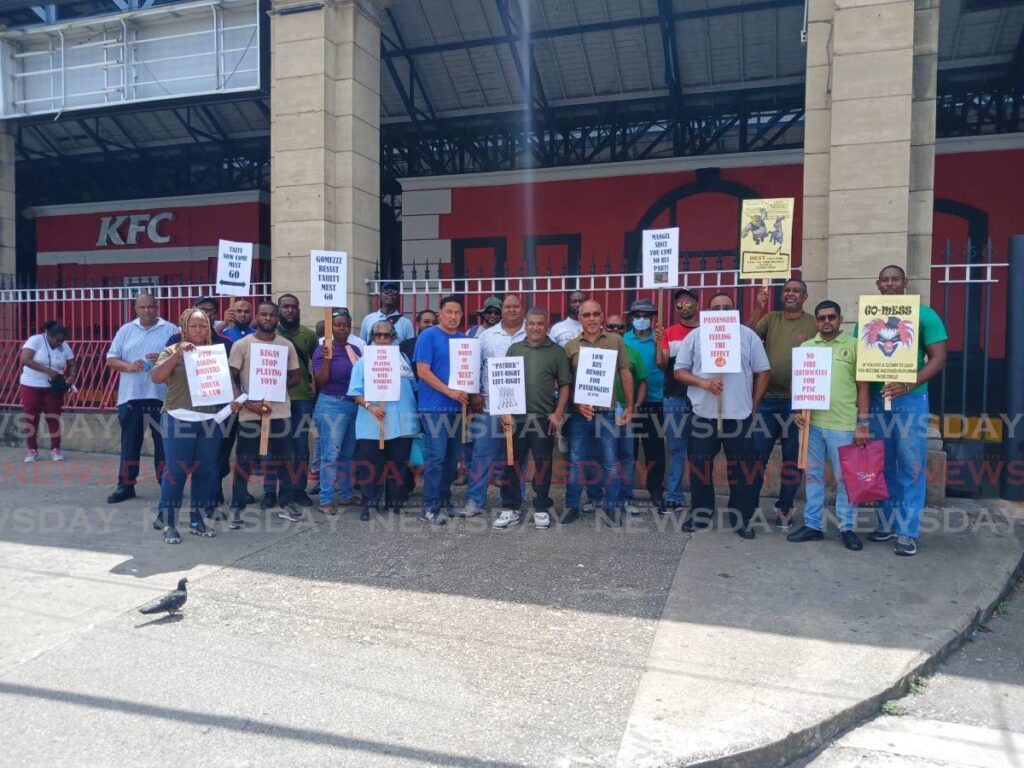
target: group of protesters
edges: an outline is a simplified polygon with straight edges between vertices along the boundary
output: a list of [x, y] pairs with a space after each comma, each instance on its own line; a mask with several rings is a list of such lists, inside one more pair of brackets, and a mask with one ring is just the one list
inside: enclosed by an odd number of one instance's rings
[[[336, 309], [322, 335], [301, 324], [299, 299], [289, 294], [255, 304], [237, 299], [221, 320], [217, 300], [203, 296], [174, 324], [160, 317], [155, 296], [142, 292], [135, 300], [136, 319], [118, 329], [107, 354], [107, 367], [119, 372], [120, 473], [108, 503], [134, 498], [145, 431], [150, 430], [161, 493], [154, 525], [169, 543], [178, 543], [177, 518], [191, 474], [190, 533], [206, 538], [215, 534], [207, 522], [226, 501], [221, 482], [232, 475], [228, 527], [244, 528], [243, 511], [257, 500], [249, 494], [249, 478], [262, 468], [262, 509], [275, 509], [284, 520], [302, 520], [302, 506], [333, 516], [341, 507], [358, 506], [363, 520], [386, 507], [399, 514], [422, 476], [421, 519], [432, 526], [487, 513], [489, 485], [500, 486], [500, 510], [491, 523], [497, 529], [513, 527], [526, 518], [527, 478], [532, 484], [531, 521], [539, 530], [593, 513], [613, 528], [642, 511], [633, 494], [637, 458], [643, 451], [642, 478], [654, 514], [672, 515], [684, 533], [708, 527], [716, 513], [714, 459], [723, 450], [728, 464], [728, 514], [738, 536], [752, 540], [767, 465], [777, 442], [781, 445], [781, 486], [772, 521], [795, 543], [823, 539], [826, 466], [838, 480], [835, 508], [840, 539], [847, 550], [860, 551], [855, 508], [846, 495], [837, 457], [842, 446], [884, 440], [888, 499], [879, 506], [871, 542], [893, 541], [896, 555], [914, 556], [925, 495], [927, 384], [945, 365], [947, 337], [941, 318], [922, 304], [917, 383], [870, 384], [856, 380], [857, 337], [843, 330], [843, 310], [836, 301], [823, 300], [808, 314], [806, 284], [793, 278], [781, 287], [781, 309], [769, 311], [769, 291], [762, 287], [739, 335], [740, 372], [720, 374], [702, 368], [699, 294], [688, 287], [673, 290], [672, 318], [663, 323], [652, 301], [633, 301], [624, 316], [608, 314], [582, 290], [568, 294], [566, 318], [553, 325], [545, 308], [525, 308], [519, 295], [488, 298], [467, 334], [462, 299], [451, 295], [411, 319], [400, 312], [399, 283], [383, 282], [379, 310], [364, 317], [356, 335], [349, 310]], [[22, 349], [21, 392], [30, 429], [26, 462], [40, 459], [36, 434], [40, 418], [47, 417], [54, 461], [61, 461], [59, 415], [65, 393], [74, 386], [76, 363], [63, 325], [50, 323]], [[492, 357], [523, 357], [526, 414], [514, 416], [493, 414], [485, 375], [478, 395], [451, 388], [450, 339], [479, 339], [482, 373]], [[186, 352], [212, 343], [226, 347], [234, 392], [228, 419], [213, 417], [222, 406], [193, 406], [184, 363]], [[832, 350], [829, 409], [811, 412], [809, 426], [791, 404], [791, 351], [801, 345]], [[573, 402], [573, 388], [583, 349], [609, 350], [615, 358], [615, 392], [610, 408]], [[385, 405], [365, 399], [363, 358], [367, 344], [400, 347], [400, 399]], [[252, 344], [277, 345], [287, 361], [287, 402], [247, 399]], [[795, 497], [805, 472], [798, 468], [798, 434], [807, 429], [806, 501], [800, 526], [793, 529]], [[906, 294], [907, 278], [902, 267], [881, 269], [876, 285], [883, 295]], [[733, 296], [722, 291], [710, 297], [706, 310], [735, 310]], [[565, 469], [565, 504], [556, 512], [550, 484]], [[260, 428], [269, 419], [268, 454], [259, 457]], [[466, 484], [464, 504], [455, 507], [452, 486]], [[556, 445], [567, 461], [555, 462]]]

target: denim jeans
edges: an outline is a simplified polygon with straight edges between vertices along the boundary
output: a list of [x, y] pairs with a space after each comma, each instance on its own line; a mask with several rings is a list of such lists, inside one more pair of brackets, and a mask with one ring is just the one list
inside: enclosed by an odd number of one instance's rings
[[929, 413], [927, 392], [912, 392], [891, 400], [891, 412], [884, 411], [884, 398], [872, 393], [870, 407], [872, 436], [885, 442], [885, 476], [889, 497], [878, 511], [878, 529], [913, 538], [919, 535], [921, 513], [925, 504], [926, 484], [926, 443]]
[[684, 478], [686, 466], [687, 443], [690, 430], [691, 406], [687, 398], [666, 398], [663, 402], [663, 414], [665, 429], [665, 437], [669, 454], [667, 478], [664, 499], [668, 506], [681, 506], [684, 502]]
[[823, 530], [822, 512], [825, 496], [826, 463], [831, 465], [833, 475], [837, 481], [836, 515], [839, 522], [840, 531], [854, 530], [856, 520], [856, 507], [849, 502], [845, 485], [842, 480], [839, 457], [839, 448], [853, 442], [854, 432], [821, 428], [812, 424], [809, 432], [808, 455], [808, 467], [806, 473], [806, 503], [803, 514], [804, 526], [819, 531]]
[[461, 414], [458, 410], [451, 412], [421, 412], [420, 417], [426, 455], [423, 476], [423, 508], [430, 511], [439, 511], [441, 507], [451, 507], [451, 486], [456, 476], [459, 456], [462, 451], [461, 436]]
[[[290, 420], [292, 431], [291, 437], [292, 443], [291, 453], [296, 474], [301, 472], [301, 476], [297, 474], [295, 480], [294, 491], [305, 490], [307, 486], [307, 476], [309, 468], [309, 428], [313, 412], [313, 402], [309, 400], [290, 400], [291, 414]], [[264, 493], [277, 491], [277, 483], [274, 476], [265, 474], [263, 483]]]
[[634, 499], [633, 488], [635, 472], [637, 421], [633, 420], [624, 427], [617, 427], [616, 450], [618, 465], [617, 472], [619, 476], [619, 486], [618, 505], [622, 506], [627, 501]]
[[[619, 430], [615, 425], [615, 411], [603, 411], [595, 413], [593, 421], [589, 421], [579, 413], [572, 413], [568, 420], [568, 435], [570, 451], [569, 477], [566, 488], [565, 505], [567, 509], [579, 509], [583, 488], [602, 486], [604, 507], [609, 512], [620, 508], [619, 500], [621, 469], [617, 466]], [[596, 461], [589, 458], [595, 450], [600, 458]], [[597, 473], [587, 471], [596, 468]], [[588, 494], [592, 500], [595, 496]]]
[[787, 512], [793, 508], [794, 500], [802, 478], [802, 471], [798, 467], [799, 431], [794, 422], [790, 398], [765, 397], [759, 405], [753, 425], [752, 436], [757, 468], [753, 481], [753, 500], [755, 509], [760, 507], [760, 496], [764, 481], [765, 470], [777, 440], [781, 443], [782, 459], [780, 485], [780, 495], [774, 507]]
[[160, 433], [160, 412], [163, 405], [162, 401], [145, 399], [129, 401], [118, 406], [118, 419], [121, 433], [120, 452], [119, 487], [135, 486], [139, 474], [143, 441], [146, 428], [149, 427], [154, 447], [154, 461], [155, 477], [160, 479], [165, 458], [163, 445]]
[[717, 419], [710, 419], [694, 416], [691, 421], [691, 429], [688, 441], [688, 458], [690, 470], [691, 494], [691, 510], [695, 517], [711, 515], [716, 508], [714, 480], [714, 459], [720, 450], [724, 450], [727, 461], [727, 474], [730, 493], [728, 505], [730, 510], [739, 513], [744, 526], [751, 519], [754, 509], [751, 484], [749, 478], [754, 469], [753, 441], [750, 435], [751, 418], [740, 420], [723, 419], [721, 433], [717, 429]]
[[500, 417], [482, 413], [471, 415], [467, 435], [472, 447], [467, 465], [467, 499], [473, 501], [480, 509], [486, 508], [489, 484], [500, 480], [503, 475], [504, 462], [499, 459], [504, 456], [505, 450], [504, 434], [500, 424]]
[[192, 422], [179, 420], [166, 413], [161, 413], [160, 423], [166, 460], [161, 480], [161, 492], [158, 511], [167, 526], [175, 527], [177, 514], [182, 505], [185, 483], [191, 474], [191, 521], [201, 520], [204, 512], [214, 507], [215, 483], [219, 482], [219, 471], [218, 457], [222, 435], [221, 427], [212, 420]]
[[343, 397], [319, 393], [315, 411], [315, 419], [319, 436], [319, 445], [321, 465], [319, 503], [325, 505], [333, 503], [336, 485], [340, 499], [349, 499], [352, 495], [352, 461], [356, 449], [355, 426], [358, 408], [356, 403]]
[[[664, 488], [666, 469], [666, 457], [664, 429], [663, 402], [646, 402], [640, 407], [638, 417], [634, 422], [636, 436], [634, 440], [634, 457], [639, 456], [639, 447], [642, 443], [644, 454], [646, 487], [653, 503], [660, 503], [664, 498]], [[629, 488], [633, 488], [631, 479]]]

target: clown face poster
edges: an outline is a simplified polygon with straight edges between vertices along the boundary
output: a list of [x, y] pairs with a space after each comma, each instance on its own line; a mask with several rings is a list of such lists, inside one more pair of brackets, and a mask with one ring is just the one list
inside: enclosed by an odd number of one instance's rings
[[858, 381], [915, 383], [917, 378], [919, 337], [920, 299], [919, 295], [873, 295], [859, 297], [858, 332], [858, 353], [856, 377]]

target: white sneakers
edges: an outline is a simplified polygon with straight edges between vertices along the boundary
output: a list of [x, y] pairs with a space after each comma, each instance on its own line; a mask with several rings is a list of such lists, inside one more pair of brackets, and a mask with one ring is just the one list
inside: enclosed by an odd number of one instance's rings
[[[39, 450], [29, 450], [22, 463], [36, 463], [39, 459]], [[60, 449], [53, 449], [51, 452], [52, 461], [57, 462], [63, 462], [64, 458]]]
[[498, 529], [507, 528], [519, 524], [521, 520], [521, 513], [514, 510], [505, 509], [501, 511], [499, 516], [491, 526]]
[[65, 460], [60, 449], [52, 449], [51, 454], [52, 461], [57, 462], [61, 462]]
[[626, 513], [632, 516], [637, 516], [641, 514], [640, 508], [635, 505], [631, 499], [625, 503], [624, 508]]
[[[478, 516], [482, 514], [482, 510], [477, 505], [475, 501], [467, 499], [463, 506], [457, 510], [458, 516], [470, 518]], [[503, 526], [494, 526], [497, 527], [505, 527]]]
[[535, 528], [540, 529], [547, 529], [550, 525], [550, 516], [548, 512], [544, 512], [536, 511], [533, 516]]
[[24, 459], [23, 463], [33, 463], [37, 461], [39, 454], [38, 450], [29, 450], [25, 458]]

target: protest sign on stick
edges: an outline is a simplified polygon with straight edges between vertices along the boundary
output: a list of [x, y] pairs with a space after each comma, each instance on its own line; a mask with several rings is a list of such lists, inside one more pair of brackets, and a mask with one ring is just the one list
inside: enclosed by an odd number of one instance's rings
[[[452, 389], [474, 394], [479, 394], [480, 387], [481, 349], [479, 340], [467, 338], [449, 339], [449, 380], [447, 385]], [[467, 443], [467, 406], [462, 404], [462, 430], [461, 439], [462, 443]]]
[[218, 247], [218, 258], [216, 278], [216, 291], [218, 295], [241, 296], [248, 296], [250, 292], [253, 244], [223, 240], [219, 240]]
[[[741, 358], [741, 336], [739, 312], [735, 310], [713, 311], [708, 310], [700, 313], [700, 331], [701, 371], [713, 374], [722, 382], [722, 373], [738, 373], [742, 371]], [[716, 396], [718, 413], [717, 424], [720, 433], [723, 429], [722, 406], [722, 394]]]
[[610, 408], [613, 402], [614, 384], [618, 355], [616, 351], [599, 349], [591, 347], [581, 347], [576, 376], [573, 398], [573, 402], [578, 405], [587, 405], [605, 408]]
[[325, 337], [323, 354], [325, 360], [330, 360], [333, 352], [332, 335], [332, 307], [337, 306], [345, 306], [347, 302], [347, 286], [348, 258], [346, 252], [339, 251], [311, 250], [310, 255], [310, 302], [311, 306], [324, 308], [324, 333]]
[[805, 347], [797, 347], [792, 350], [791, 399], [792, 410], [801, 410], [803, 424], [801, 428], [798, 453], [798, 468], [807, 470], [811, 410], [828, 410], [830, 406], [832, 364], [832, 352], [831, 348]]
[[[859, 345], [857, 359], [856, 380], [886, 383], [900, 382], [916, 386], [918, 372], [920, 295], [866, 295], [859, 298], [858, 324]], [[885, 397], [885, 410], [891, 410], [891, 400]]]
[[[378, 401], [386, 416], [386, 403], [401, 400], [401, 353], [399, 347], [389, 345], [385, 346], [371, 345], [365, 348], [364, 359], [364, 400], [369, 401]], [[384, 447], [384, 434], [385, 423], [382, 418], [380, 425], [379, 447], [382, 451]]]
[[233, 389], [226, 351], [222, 344], [196, 347], [184, 355], [184, 364], [193, 407], [219, 405], [232, 402], [233, 396]]
[[678, 249], [679, 227], [656, 230], [644, 230], [642, 240], [643, 288], [657, 289], [675, 287], [679, 281], [679, 260]]
[[[249, 398], [256, 401], [277, 402], [287, 402], [287, 372], [288, 350], [283, 345], [253, 343], [250, 348], [248, 384], [249, 382]], [[262, 416], [260, 442], [260, 455], [267, 455], [269, 443], [270, 416], [267, 414]]]
[[789, 279], [792, 275], [792, 232], [794, 209], [794, 198], [744, 199], [741, 206], [740, 237], [740, 279], [761, 279], [765, 286], [771, 278]]
[[[490, 414], [495, 415], [521, 415], [527, 413], [525, 386], [525, 376], [524, 357], [496, 357], [487, 359], [487, 368]], [[513, 439], [513, 427], [505, 429], [506, 451], [506, 461], [508, 466], [514, 466]]]

